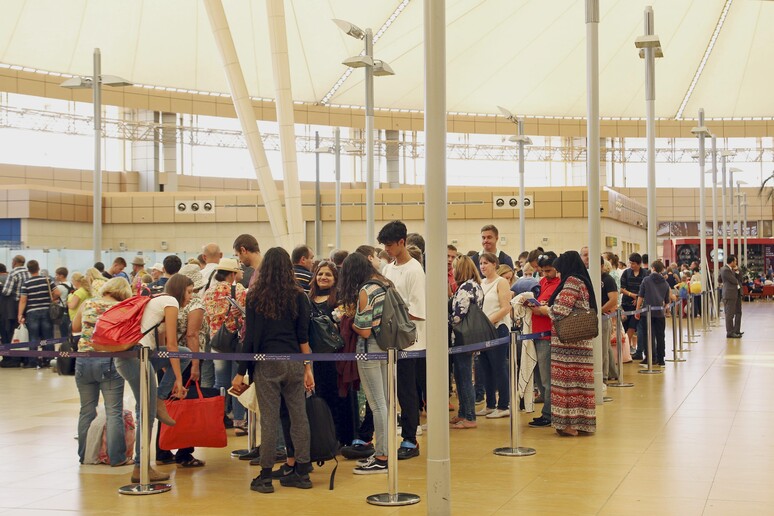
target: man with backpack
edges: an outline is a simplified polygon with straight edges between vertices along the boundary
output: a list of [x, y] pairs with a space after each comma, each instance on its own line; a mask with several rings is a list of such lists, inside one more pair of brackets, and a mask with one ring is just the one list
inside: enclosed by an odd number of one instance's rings
[[[377, 238], [394, 261], [383, 268], [384, 276], [391, 281], [405, 302], [410, 318], [415, 322], [417, 339], [415, 344], [405, 349], [412, 351], [426, 349], [425, 332], [425, 273], [421, 264], [410, 255], [406, 247], [407, 228], [403, 222], [397, 220], [388, 223], [380, 231]], [[407, 459], [419, 456], [419, 446], [416, 440], [417, 430], [419, 423], [419, 397], [416, 386], [417, 382], [417, 358], [407, 358], [399, 361], [397, 368], [397, 395], [401, 408], [401, 433], [403, 440], [398, 451], [398, 459]]]
[[69, 273], [68, 269], [64, 267], [60, 267], [55, 270], [55, 285], [51, 293], [52, 301], [58, 303], [62, 308], [63, 314], [61, 320], [53, 322], [59, 324], [60, 332], [62, 338], [68, 338], [70, 334], [71, 321], [70, 321], [67, 303], [68, 298], [75, 290], [70, 282], [67, 280]]

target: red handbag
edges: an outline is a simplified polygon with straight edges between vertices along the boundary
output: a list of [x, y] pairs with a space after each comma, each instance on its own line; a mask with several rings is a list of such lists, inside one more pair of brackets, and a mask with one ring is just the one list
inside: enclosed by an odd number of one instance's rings
[[224, 421], [224, 400], [222, 396], [204, 398], [198, 382], [194, 382], [198, 396], [191, 399], [172, 399], [164, 401], [169, 414], [177, 423], [173, 426], [161, 425], [159, 441], [159, 447], [163, 450], [171, 450], [192, 447], [222, 448], [227, 446], [227, 436]]

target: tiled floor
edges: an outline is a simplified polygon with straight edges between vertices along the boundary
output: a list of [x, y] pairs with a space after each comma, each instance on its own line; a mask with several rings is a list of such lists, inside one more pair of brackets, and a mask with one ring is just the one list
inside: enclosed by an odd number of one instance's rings
[[[637, 364], [626, 365], [626, 380], [634, 382], [636, 387], [607, 390], [615, 400], [598, 409], [599, 431], [594, 437], [561, 438], [548, 429], [530, 429], [525, 424], [535, 414], [522, 414], [523, 445], [537, 448], [536, 456], [520, 458], [494, 457], [491, 449], [508, 443], [508, 420], [480, 420], [478, 430], [452, 431], [452, 509], [455, 514], [496, 515], [524, 514], [699, 515], [774, 514], [774, 402], [774, 349], [767, 331], [774, 330], [774, 302], [744, 304], [744, 339], [727, 341], [721, 327], [699, 337], [683, 363], [668, 363], [662, 375], [639, 375]], [[208, 461], [205, 468], [193, 470], [159, 467], [174, 474], [172, 492], [146, 497], [120, 496], [116, 488], [129, 482], [130, 467], [78, 466], [74, 436], [79, 404], [73, 377], [59, 377], [50, 371], [0, 369], [0, 515], [85, 514], [234, 514], [257, 509], [264, 514], [426, 514], [427, 503], [400, 509], [372, 507], [365, 503], [365, 496], [386, 490], [386, 476], [352, 476], [352, 463], [342, 462], [336, 477], [336, 490], [325, 490], [331, 466], [327, 464], [311, 475], [316, 487], [310, 491], [278, 487], [272, 496], [249, 491], [249, 480], [258, 473], [257, 469], [229, 457], [228, 451], [245, 445], [247, 439], [230, 436], [229, 448], [197, 451], [197, 456]], [[425, 456], [400, 463], [400, 489], [426, 496]], [[429, 432], [419, 439], [423, 446], [433, 433]], [[667, 331], [667, 347], [671, 347], [671, 333]]]

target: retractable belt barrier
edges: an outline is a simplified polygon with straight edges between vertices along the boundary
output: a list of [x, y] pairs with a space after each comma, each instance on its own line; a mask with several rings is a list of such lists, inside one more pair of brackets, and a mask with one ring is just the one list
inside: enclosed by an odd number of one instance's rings
[[[305, 354], [301, 353], [287, 354], [255, 353], [181, 352], [164, 351], [154, 350], [151, 354], [151, 358], [180, 358], [210, 360], [214, 359], [240, 361], [360, 361], [387, 360], [389, 352], [361, 353], [317, 353]], [[102, 352], [94, 351], [84, 352], [50, 351], [19, 349], [40, 346], [62, 342], [67, 339], [47, 339], [37, 343], [17, 343], [0, 346], [0, 356], [21, 357], [29, 356], [57, 358], [106, 358], [110, 357], [131, 358], [138, 356], [137, 349], [120, 352]], [[507, 336], [498, 339], [449, 348], [449, 354], [467, 353], [484, 350], [509, 343], [511, 338]], [[398, 359], [426, 357], [426, 350], [419, 351], [398, 351]], [[538, 339], [551, 336], [551, 332], [541, 332], [528, 334], [518, 335], [517, 340], [521, 341]]]

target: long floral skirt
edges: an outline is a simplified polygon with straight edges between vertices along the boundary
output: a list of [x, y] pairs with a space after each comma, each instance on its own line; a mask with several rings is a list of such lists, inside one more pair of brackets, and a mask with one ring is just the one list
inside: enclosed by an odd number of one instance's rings
[[554, 334], [551, 340], [551, 402], [552, 426], [557, 429], [563, 430], [568, 428], [587, 432], [595, 432], [596, 426], [593, 357], [592, 341], [582, 341], [569, 344], [562, 343]]

